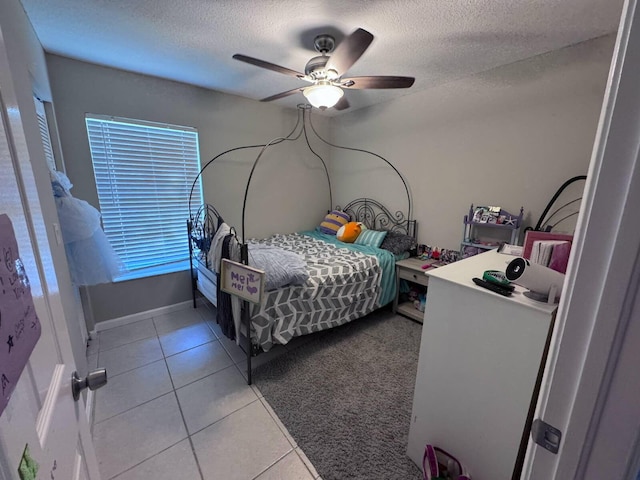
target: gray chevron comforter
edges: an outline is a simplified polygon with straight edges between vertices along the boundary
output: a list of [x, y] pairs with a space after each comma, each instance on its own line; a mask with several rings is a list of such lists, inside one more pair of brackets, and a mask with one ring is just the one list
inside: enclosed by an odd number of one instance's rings
[[253, 243], [277, 246], [301, 255], [307, 263], [309, 278], [304, 285], [290, 286], [267, 292], [261, 305], [251, 305], [252, 330], [252, 342], [267, 351], [275, 344], [286, 344], [294, 337], [327, 329], [344, 324], [369, 313], [388, 302], [395, 294], [395, 258], [390, 252], [372, 247], [342, 244], [336, 240], [328, 242], [324, 235], [314, 232], [301, 234], [276, 235]]

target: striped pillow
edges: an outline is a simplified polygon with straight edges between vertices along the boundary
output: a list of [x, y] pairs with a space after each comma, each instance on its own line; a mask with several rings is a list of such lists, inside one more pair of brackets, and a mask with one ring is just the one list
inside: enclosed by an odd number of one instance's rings
[[363, 230], [357, 238], [354, 244], [364, 245], [379, 248], [382, 243], [387, 235], [387, 231], [380, 231], [370, 230], [366, 229], [368, 230]]
[[344, 225], [349, 222], [350, 218], [348, 214], [344, 212], [338, 210], [334, 210], [325, 216], [324, 221], [320, 224], [319, 228], [320, 232], [333, 235], [336, 235], [337, 231]]

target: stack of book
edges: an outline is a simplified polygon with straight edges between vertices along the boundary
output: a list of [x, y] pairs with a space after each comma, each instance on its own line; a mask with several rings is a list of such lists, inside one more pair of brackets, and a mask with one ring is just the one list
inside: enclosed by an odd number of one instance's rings
[[550, 268], [564, 274], [566, 272], [571, 246], [571, 242], [563, 240], [536, 240], [533, 244], [530, 256], [530, 261]]

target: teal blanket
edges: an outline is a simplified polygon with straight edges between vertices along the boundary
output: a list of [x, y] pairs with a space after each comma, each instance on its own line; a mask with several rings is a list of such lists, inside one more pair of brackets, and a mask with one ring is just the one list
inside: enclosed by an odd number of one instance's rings
[[383, 306], [391, 302], [395, 297], [396, 292], [395, 263], [395, 257], [391, 252], [379, 248], [362, 245], [346, 243], [340, 241], [333, 235], [326, 234], [315, 231], [305, 231], [299, 233], [332, 244], [340, 248], [344, 248], [353, 251], [375, 256], [382, 270], [381, 291], [378, 301], [379, 306]]

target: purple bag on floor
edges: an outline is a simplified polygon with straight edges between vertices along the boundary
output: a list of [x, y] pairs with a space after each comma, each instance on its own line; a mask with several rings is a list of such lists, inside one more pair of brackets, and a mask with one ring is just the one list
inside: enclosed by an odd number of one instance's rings
[[424, 480], [472, 480], [466, 469], [457, 458], [440, 448], [427, 444], [425, 447], [425, 452], [423, 458], [423, 464]]

